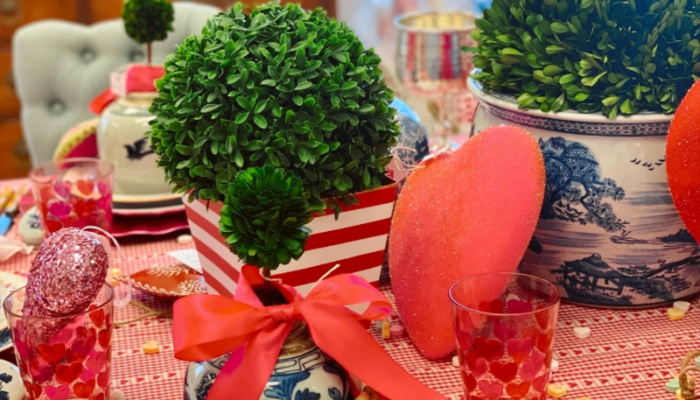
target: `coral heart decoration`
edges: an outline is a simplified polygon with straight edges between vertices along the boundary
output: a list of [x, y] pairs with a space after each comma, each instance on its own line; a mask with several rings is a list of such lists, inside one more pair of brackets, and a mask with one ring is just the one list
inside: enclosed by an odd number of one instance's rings
[[534, 346], [534, 341], [530, 338], [523, 339], [515, 339], [511, 340], [507, 343], [507, 347], [508, 353], [511, 357], [517, 364], [521, 364], [524, 360], [528, 358]]
[[23, 381], [27, 394], [28, 392], [29, 396], [38, 399], [41, 395], [42, 391], [42, 387], [41, 386], [36, 384], [32, 384], [31, 382], [25, 380]]
[[490, 370], [493, 375], [498, 379], [504, 383], [509, 383], [516, 377], [518, 369], [518, 365], [514, 363], [510, 362], [505, 362], [497, 361], [489, 364]]
[[[389, 264], [397, 307], [411, 339], [421, 353], [432, 360], [446, 356], [455, 349], [455, 340], [451, 329], [450, 302], [445, 299], [452, 283], [468, 276], [491, 272], [511, 272], [515, 270], [529, 243], [538, 219], [543, 199], [545, 174], [542, 155], [536, 140], [528, 133], [520, 128], [500, 126], [487, 129], [468, 140], [461, 148], [450, 154], [444, 153], [425, 161], [408, 176], [395, 207], [389, 242]], [[472, 293], [475, 299], [490, 301], [499, 297], [506, 282], [484, 282], [483, 291]]]
[[87, 196], [91, 195], [93, 193], [95, 185], [95, 182], [93, 181], [78, 180], [76, 183], [76, 186], [81, 193]]
[[671, 194], [675, 205], [682, 219], [689, 231], [696, 241], [700, 242], [700, 83], [696, 81], [683, 99], [678, 107], [671, 125], [667, 140], [666, 156], [667, 160], [666, 171]]
[[497, 382], [491, 382], [483, 380], [478, 382], [479, 389], [480, 389], [486, 398], [492, 399], [496, 399], [500, 398], [503, 392], [503, 385]]
[[96, 384], [94, 379], [91, 379], [84, 383], [78, 382], [73, 386], [73, 390], [78, 397], [83, 398], [87, 398], [91, 395], [95, 388], [95, 384]]
[[523, 382], [519, 384], [517, 383], [511, 383], [506, 386], [506, 392], [513, 398], [517, 399], [522, 398], [526, 396], [531, 386], [529, 382]]
[[466, 364], [471, 373], [477, 378], [479, 378], [487, 372], [488, 366], [487, 362], [482, 358], [477, 358], [480, 356], [475, 352], [470, 352], [465, 358]]
[[61, 343], [57, 343], [52, 345], [46, 344], [40, 344], [37, 349], [39, 354], [47, 363], [52, 365], [57, 363], [64, 357], [66, 349], [65, 345]]
[[49, 398], [49, 399], [54, 400], [64, 400], [69, 398], [70, 392], [70, 388], [67, 386], [61, 386], [57, 387], [49, 386], [45, 386], [45, 392]]
[[57, 366], [55, 371], [56, 379], [60, 383], [68, 385], [77, 379], [81, 374], [83, 369], [83, 365], [79, 362], [74, 362], [69, 365], [63, 364]]
[[92, 356], [88, 358], [85, 364], [87, 368], [96, 374], [100, 373], [100, 372], [106, 363], [107, 359], [106, 352], [101, 352], [96, 356]]

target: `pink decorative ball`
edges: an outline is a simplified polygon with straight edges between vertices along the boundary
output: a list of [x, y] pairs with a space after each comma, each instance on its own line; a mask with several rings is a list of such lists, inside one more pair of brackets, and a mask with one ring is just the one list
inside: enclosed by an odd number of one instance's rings
[[44, 242], [32, 264], [29, 276], [23, 313], [25, 316], [46, 317], [57, 317], [73, 315], [85, 311], [94, 299], [105, 282], [109, 266], [109, 257], [108, 252], [96, 235], [73, 228], [65, 228], [55, 233]]

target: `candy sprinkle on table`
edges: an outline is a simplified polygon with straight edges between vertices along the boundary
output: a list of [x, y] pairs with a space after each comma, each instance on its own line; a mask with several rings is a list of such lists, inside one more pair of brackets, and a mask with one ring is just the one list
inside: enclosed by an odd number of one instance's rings
[[667, 314], [670, 320], [673, 321], [679, 320], [685, 317], [685, 312], [682, 311], [674, 308], [670, 308], [667, 310]]
[[586, 339], [590, 337], [591, 335], [591, 329], [588, 327], [574, 327], [573, 330], [575, 336], [580, 339]]
[[671, 379], [666, 383], [665, 388], [669, 393], [674, 393], [678, 390], [680, 389], [679, 379]]
[[567, 394], [568, 390], [567, 386], [560, 384], [549, 384], [547, 388], [547, 392], [551, 397], [558, 398], [564, 397]]
[[673, 303], [673, 308], [680, 310], [684, 312], [688, 312], [691, 306], [689, 302], [685, 301], [677, 301]]

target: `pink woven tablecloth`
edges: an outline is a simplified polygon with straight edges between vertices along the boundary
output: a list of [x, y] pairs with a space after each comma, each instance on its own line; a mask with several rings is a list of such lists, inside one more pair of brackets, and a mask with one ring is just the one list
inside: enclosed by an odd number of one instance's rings
[[[676, 397], [664, 390], [664, 384], [677, 373], [681, 360], [688, 351], [700, 348], [700, 300], [694, 299], [691, 309], [683, 320], [670, 322], [662, 308], [639, 311], [614, 311], [585, 308], [567, 304], [562, 305], [555, 340], [555, 358], [561, 362], [561, 370], [553, 375], [553, 382], [566, 384], [570, 389], [567, 400], [587, 396], [595, 400], [670, 400]], [[123, 391], [129, 400], [179, 400], [183, 398], [183, 382], [186, 363], [174, 359], [172, 343], [172, 320], [163, 318], [144, 320], [117, 328], [114, 337], [112, 386]], [[430, 362], [419, 355], [407, 337], [389, 340], [377, 339], [391, 355], [413, 375], [451, 399], [460, 399], [461, 385], [457, 369], [452, 366], [451, 359]], [[166, 254], [170, 251], [186, 249], [193, 246], [178, 244], [174, 235], [156, 240], [142, 239], [123, 241], [123, 250], [126, 259], [116, 266], [124, 273], [131, 273], [156, 265], [169, 265], [178, 262]], [[28, 272], [33, 256], [17, 256], [0, 265], [0, 270], [21, 274]], [[135, 296], [152, 309], [167, 310], [172, 304], [140, 293]], [[138, 316], [141, 311], [130, 305], [116, 312], [115, 321], [125, 321]], [[143, 355], [140, 351], [142, 344], [155, 339], [162, 345], [162, 351], [156, 355]], [[589, 326], [592, 330], [592, 336], [585, 340], [574, 338], [572, 330], [576, 326]], [[384, 293], [393, 301], [393, 296], [387, 286]], [[118, 294], [125, 288], [121, 285]]]

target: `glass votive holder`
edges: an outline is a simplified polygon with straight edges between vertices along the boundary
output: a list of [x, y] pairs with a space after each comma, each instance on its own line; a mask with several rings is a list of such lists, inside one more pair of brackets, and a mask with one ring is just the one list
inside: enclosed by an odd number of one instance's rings
[[470, 277], [457, 282], [450, 288], [449, 295], [452, 304], [453, 318], [461, 376], [467, 400], [504, 400], [509, 399], [532, 400], [546, 400], [553, 354], [553, 342], [560, 300], [559, 292], [553, 284], [540, 278], [517, 273], [493, 273]]
[[30, 174], [35, 201], [39, 212], [43, 230], [46, 237], [64, 227], [83, 228], [87, 226], [95, 226], [109, 232], [112, 225], [112, 206], [113, 166], [107, 161], [89, 158], [71, 158], [63, 160], [44, 164], [33, 169]]
[[57, 318], [23, 316], [22, 310], [26, 297], [26, 287], [12, 292], [2, 304], [10, 329], [17, 361], [28, 398], [32, 400], [79, 399], [109, 400], [113, 322], [113, 306], [114, 292], [112, 287], [105, 283], [90, 307], [83, 313]]

